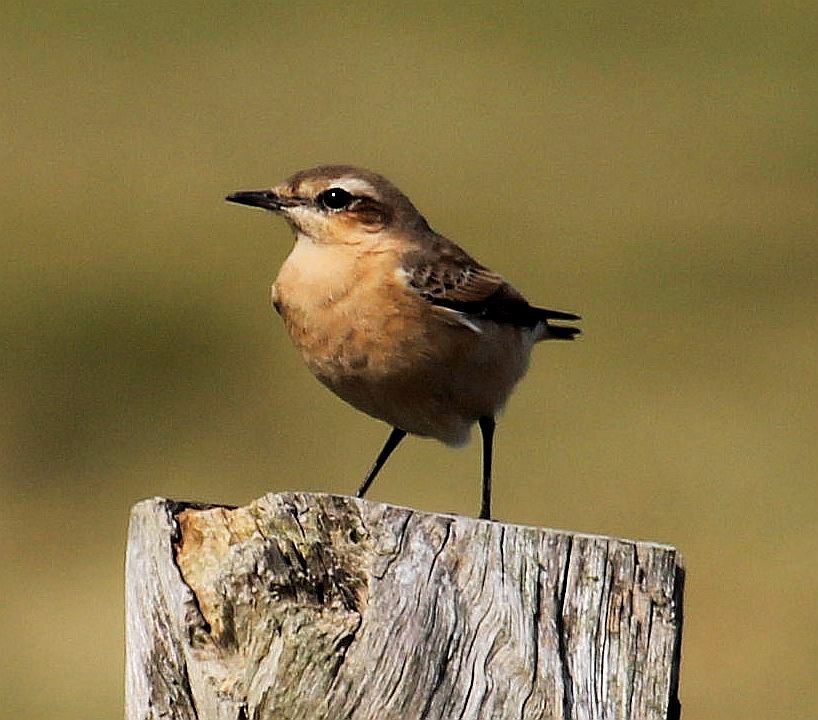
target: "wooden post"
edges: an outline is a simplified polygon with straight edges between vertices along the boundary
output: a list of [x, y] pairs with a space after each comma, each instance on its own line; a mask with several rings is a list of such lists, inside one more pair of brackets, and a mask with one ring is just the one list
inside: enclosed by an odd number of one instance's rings
[[132, 511], [126, 564], [127, 597], [126, 719], [133, 720], [168, 718], [207, 720], [280, 720], [585, 719], [640, 720], [677, 718], [684, 572], [678, 552], [672, 547], [432, 514], [345, 497], [296, 493], [269, 494], [244, 508], [189, 505], [160, 499], [142, 501]]

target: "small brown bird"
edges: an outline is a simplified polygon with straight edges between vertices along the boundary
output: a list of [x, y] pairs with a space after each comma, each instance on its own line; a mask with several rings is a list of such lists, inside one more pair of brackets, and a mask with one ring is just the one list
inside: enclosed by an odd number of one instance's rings
[[407, 433], [434, 438], [454, 447], [466, 444], [473, 424], [478, 423], [483, 437], [483, 458], [481, 518], [490, 519], [492, 450], [495, 417], [526, 370], [532, 345], [546, 339], [570, 340], [581, 331], [575, 327], [551, 324], [551, 320], [576, 321], [577, 315], [534, 307], [498, 274], [480, 264], [456, 244], [433, 231], [407, 197], [385, 177], [353, 166], [320, 166], [297, 173], [281, 185], [265, 190], [236, 192], [225, 198], [232, 202], [262, 208], [285, 217], [297, 239], [272, 288], [272, 302], [311, 372], [327, 387], [352, 406], [391, 425], [393, 429], [356, 494], [362, 498], [389, 457]]

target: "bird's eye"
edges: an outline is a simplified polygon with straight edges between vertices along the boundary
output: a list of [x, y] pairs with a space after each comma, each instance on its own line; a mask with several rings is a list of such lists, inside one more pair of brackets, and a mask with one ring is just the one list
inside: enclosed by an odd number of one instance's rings
[[316, 200], [318, 204], [327, 209], [332, 210], [340, 210], [349, 206], [354, 197], [347, 191], [341, 188], [331, 188], [317, 195]]

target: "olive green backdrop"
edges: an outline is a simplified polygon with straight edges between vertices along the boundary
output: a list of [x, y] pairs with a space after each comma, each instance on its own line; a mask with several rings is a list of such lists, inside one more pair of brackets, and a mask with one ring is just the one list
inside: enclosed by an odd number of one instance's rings
[[[388, 429], [331, 397], [304, 369], [269, 304], [269, 286], [292, 241], [283, 222], [222, 202], [227, 191], [268, 186], [307, 165], [347, 161], [383, 172], [409, 194], [434, 227], [462, 244], [541, 305], [583, 313], [585, 336], [576, 344], [542, 344], [498, 428], [496, 514], [506, 521], [669, 542], [683, 549], [689, 568], [681, 691], [686, 718], [814, 718], [818, 713], [818, 482], [818, 10], [813, 2], [593, 2], [576, 3], [192, 3], [9, 3], [2, 10], [0, 102], [0, 553], [0, 695], [3, 715], [21, 720], [120, 717], [123, 691], [123, 562], [128, 508], [147, 495], [241, 504], [274, 489], [352, 492]], [[432, 510], [477, 513], [479, 456], [476, 443], [461, 452], [413, 438], [402, 447], [372, 492], [372, 498]]]

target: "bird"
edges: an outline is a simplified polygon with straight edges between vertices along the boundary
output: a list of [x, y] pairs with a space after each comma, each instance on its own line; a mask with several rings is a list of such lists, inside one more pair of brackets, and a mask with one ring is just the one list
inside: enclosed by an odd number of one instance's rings
[[262, 209], [284, 218], [296, 237], [272, 287], [272, 303], [309, 370], [320, 382], [353, 407], [391, 426], [391, 431], [355, 495], [362, 499], [395, 449], [408, 434], [435, 439], [455, 448], [466, 444], [476, 423], [482, 435], [481, 519], [491, 520], [492, 462], [496, 417], [527, 370], [532, 346], [544, 340], [573, 340], [581, 330], [570, 323], [581, 319], [579, 315], [532, 306], [504, 277], [478, 262], [457, 244], [434, 231], [408, 197], [383, 175], [349, 165], [324, 165], [297, 172], [284, 182], [267, 189], [232, 192], [226, 201]]

